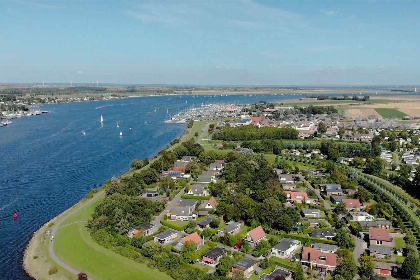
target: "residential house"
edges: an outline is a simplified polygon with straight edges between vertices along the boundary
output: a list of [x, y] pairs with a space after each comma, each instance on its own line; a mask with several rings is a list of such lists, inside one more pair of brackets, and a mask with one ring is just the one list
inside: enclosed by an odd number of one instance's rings
[[192, 220], [196, 219], [196, 214], [194, 214], [195, 208], [196, 208], [197, 200], [193, 199], [182, 199], [177, 206], [174, 206], [167, 215], [169, 219], [174, 220], [178, 220], [185, 221]]
[[311, 247], [318, 251], [320, 251], [326, 253], [336, 253], [338, 251], [339, 247], [340, 246], [330, 244], [320, 243], [313, 243], [312, 242]]
[[213, 196], [208, 200], [203, 200], [199, 206], [199, 209], [214, 210], [217, 208], [218, 204], [218, 203], [214, 197]]
[[373, 221], [374, 217], [366, 212], [350, 212], [349, 215], [351, 219], [351, 221], [358, 221], [356, 222], [365, 221]]
[[153, 234], [156, 229], [154, 225], [149, 223], [145, 224], [143, 224], [137, 227], [133, 228], [131, 228], [128, 232], [128, 236], [131, 238], [137, 235], [147, 236]]
[[202, 229], [208, 228], [210, 227], [210, 223], [216, 218], [217, 218], [217, 217], [213, 215], [208, 217], [207, 217], [197, 222], [197, 228], [200, 230], [204, 230]]
[[165, 231], [157, 234], [157, 235], [154, 236], [154, 241], [159, 243], [162, 244], [167, 244], [173, 241], [180, 236], [180, 232], [177, 231], [172, 229], [169, 229]]
[[213, 170], [205, 170], [203, 171], [202, 171], [201, 175], [206, 176], [210, 176], [212, 180], [216, 180], [216, 175], [219, 174], [219, 171]]
[[217, 171], [221, 171], [224, 167], [224, 163], [218, 162], [220, 163], [213, 162], [215, 163], [211, 163], [208, 169], [209, 170]]
[[257, 226], [259, 227], [255, 228], [248, 232], [246, 236], [245, 235], [245, 240], [247, 240], [250, 244], [252, 246], [256, 246], [261, 240], [265, 240], [266, 239], [266, 235], [262, 227], [261, 226]]
[[358, 223], [363, 227], [368, 228], [372, 227], [375, 228], [385, 228], [390, 229], [392, 225], [393, 224], [389, 221], [385, 220], [378, 220], [374, 221], [362, 221]]
[[308, 222], [310, 228], [314, 228], [319, 226], [320, 222], [324, 222], [325, 223], [330, 227], [330, 224], [324, 219], [313, 219], [303, 218], [302, 220], [301, 218], [301, 223], [304, 222]]
[[215, 176], [205, 175], [198, 175], [197, 178], [196, 182], [198, 183], [207, 184], [214, 182], [218, 182], [217, 181], [214, 177]]
[[321, 187], [322, 191], [321, 193], [326, 196], [337, 195], [343, 195], [343, 192], [341, 188], [341, 185], [337, 184], [320, 184], [319, 186]]
[[182, 178], [182, 173], [179, 171], [170, 170], [166, 171], [162, 171], [162, 176], [165, 177], [171, 177], [173, 179], [177, 179]]
[[182, 173], [183, 175], [186, 171], [186, 167], [188, 163], [189, 162], [177, 161], [174, 164], [174, 165], [172, 169], [174, 171], [178, 171]]
[[393, 252], [393, 248], [380, 246], [370, 246], [369, 248], [370, 256], [371, 256], [377, 259], [390, 259], [392, 256]]
[[148, 198], [155, 198], [159, 196], [159, 191], [155, 190], [145, 190], [144, 195], [143, 193], [143, 197]]
[[241, 228], [241, 223], [237, 222], [230, 222], [224, 227], [218, 230], [218, 235], [220, 236], [224, 236], [225, 233], [232, 235], [239, 233]]
[[311, 237], [315, 238], [326, 239], [331, 240], [335, 238], [336, 234], [334, 231], [324, 230], [313, 230], [310, 234]]
[[232, 269], [231, 267], [231, 272], [237, 271], [239, 272], [244, 276], [242, 277], [248, 278], [257, 268], [258, 260], [250, 257], [244, 257], [244, 258], [240, 260], [233, 264]]
[[309, 218], [317, 218], [321, 216], [321, 211], [318, 209], [309, 209], [305, 208], [301, 210], [304, 216], [304, 217]]
[[198, 196], [208, 196], [209, 194], [208, 190], [206, 189], [206, 185], [200, 184], [194, 184], [189, 186], [189, 191], [188, 189], [187, 195]]
[[294, 184], [295, 181], [294, 178], [295, 175], [291, 174], [278, 174], [278, 181], [279, 179], [280, 183], [285, 184]]
[[192, 161], [196, 159], [196, 156], [183, 156], [180, 161], [184, 162], [188, 162]]
[[288, 201], [292, 201], [296, 203], [304, 203], [308, 200], [308, 196], [306, 192], [300, 192], [288, 191], [284, 191], [285, 195], [286, 193], [287, 199]]
[[347, 211], [356, 210], [356, 211], [360, 210], [361, 205], [359, 200], [357, 199], [342, 199], [342, 203], [344, 203]]
[[183, 245], [187, 242], [194, 242], [192, 243], [196, 244], [196, 250], [199, 250], [204, 244], [204, 239], [203, 239], [195, 232], [182, 238], [180, 242], [173, 247], [179, 251], [182, 251]]
[[337, 204], [341, 203], [343, 199], [347, 199], [347, 196], [331, 195], [330, 197], [330, 201], [335, 204]]
[[282, 258], [289, 258], [292, 254], [295, 251], [300, 248], [302, 244], [301, 243], [300, 241], [289, 238], [284, 238], [279, 241], [277, 245], [276, 245], [271, 249], [271, 253], [273, 257], [274, 256]]
[[308, 247], [303, 247], [302, 256], [302, 260], [301, 258], [302, 263], [305, 263], [309, 265], [314, 266], [322, 270], [330, 271], [334, 271], [337, 265], [337, 255], [334, 253], [330, 253], [319, 251], [314, 248]]
[[296, 184], [282, 184], [283, 190], [289, 190], [289, 191], [297, 189], [296, 188]]
[[392, 272], [395, 272], [397, 268], [396, 264], [392, 263], [384, 262], [375, 262], [374, 273], [377, 274], [381, 275], [390, 276], [392, 275]]
[[285, 269], [281, 267], [277, 267], [269, 274], [264, 274], [260, 276], [257, 280], [276, 280], [278, 279], [291, 280], [293, 279], [293, 275], [292, 271]]
[[220, 259], [223, 255], [227, 253], [227, 249], [223, 247], [216, 247], [203, 254], [202, 260], [204, 263], [211, 264], [217, 264]]
[[394, 247], [394, 244], [391, 237], [390, 233], [390, 229], [382, 228], [375, 228], [371, 227], [370, 229], [369, 227], [369, 237], [370, 245]]

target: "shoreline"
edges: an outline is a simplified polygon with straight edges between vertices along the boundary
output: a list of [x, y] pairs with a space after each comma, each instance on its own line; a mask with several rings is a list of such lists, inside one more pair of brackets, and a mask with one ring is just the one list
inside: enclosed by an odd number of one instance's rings
[[[104, 187], [102, 186], [92, 190], [88, 193], [79, 201], [70, 207], [42, 225], [39, 229], [32, 234], [30, 239], [25, 248], [23, 254], [21, 261], [21, 266], [26, 274], [33, 279], [51, 280], [56, 279], [62, 280], [71, 279], [67, 274], [71, 274], [71, 272], [62, 267], [52, 259], [48, 251], [48, 248], [42, 248], [49, 245], [44, 244], [45, 240], [49, 244], [50, 237], [45, 235], [45, 233], [48, 228], [53, 228], [56, 222], [64, 217], [68, 218], [70, 216], [75, 213], [66, 216], [70, 210], [78, 211], [74, 208], [82, 207], [82, 204], [88, 203], [96, 198], [104, 192], [100, 190]], [[172, 140], [167, 147], [162, 150], [171, 150], [177, 143], [170, 145], [175, 139], [179, 139], [180, 143], [189, 139], [187, 136], [192, 129], [187, 127], [182, 135]], [[49, 275], [48, 270], [41, 272], [35, 268], [40, 268], [38, 262], [43, 261], [42, 265], [44, 266], [48, 265], [49, 268], [56, 267], [59, 272]], [[149, 159], [151, 161], [144, 168], [148, 166], [156, 160], [159, 156], [159, 152], [154, 157]], [[127, 172], [124, 173], [119, 177], [128, 176], [134, 171], [130, 168]], [[96, 190], [92, 197], [87, 198], [88, 195], [94, 191]], [[42, 255], [34, 255], [41, 250]]]
[[[44, 241], [48, 241], [49, 237], [45, 236], [45, 233], [49, 227], [50, 228], [61, 218], [68, 212], [81, 204], [94, 198], [101, 193], [98, 191], [94, 196], [87, 200], [86, 201], [86, 196], [76, 203], [69, 208], [60, 213], [45, 223], [36, 230], [31, 236], [30, 240], [25, 248], [21, 262], [22, 267], [24, 271], [27, 275], [33, 279], [49, 279], [48, 276], [53, 277], [50, 279], [57, 279], [57, 274], [48, 275], [48, 271], [46, 273], [47, 275], [35, 275], [40, 272], [34, 272], [34, 267], [39, 266], [34, 261], [39, 259], [45, 263], [49, 263], [52, 267], [56, 267], [58, 268], [56, 263], [51, 263], [49, 256], [41, 255], [43, 256], [34, 255], [35, 251], [40, 248], [43, 249]], [[58, 274], [67, 278], [58, 278], [61, 279], [68, 279], [67, 275], [61, 274], [61, 267]]]

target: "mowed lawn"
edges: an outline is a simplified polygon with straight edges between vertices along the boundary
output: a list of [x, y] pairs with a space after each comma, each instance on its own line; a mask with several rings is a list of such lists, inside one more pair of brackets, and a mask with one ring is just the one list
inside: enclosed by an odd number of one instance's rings
[[386, 118], [393, 117], [402, 118], [408, 115], [398, 110], [390, 108], [375, 108], [374, 110], [378, 113], [383, 117]]
[[156, 280], [169, 280], [173, 278], [158, 270], [150, 268], [145, 263], [138, 263], [106, 249], [95, 242], [91, 237], [86, 228], [86, 222], [93, 212], [96, 205], [100, 203], [101, 199], [83, 209], [67, 220], [61, 225], [55, 236], [55, 244], [54, 249], [57, 256], [63, 261], [73, 267], [88, 274], [88, 276], [96, 280], [118, 280], [133, 279]]

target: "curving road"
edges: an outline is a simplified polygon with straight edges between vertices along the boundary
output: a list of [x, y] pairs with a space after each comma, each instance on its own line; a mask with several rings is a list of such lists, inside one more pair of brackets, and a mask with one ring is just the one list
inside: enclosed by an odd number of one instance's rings
[[[56, 236], [56, 232], [60, 227], [60, 225], [70, 217], [84, 208], [97, 200], [104, 191], [100, 191], [91, 199], [88, 202], [75, 207], [75, 208], [62, 219], [58, 219], [57, 223], [55, 223], [51, 230], [51, 235], [52, 237]], [[80, 272], [72, 267], [61, 261], [56, 255], [54, 251], [54, 239], [50, 237], [48, 252], [49, 250], [49, 254], [54, 261], [59, 265], [73, 274], [77, 276]], [[92, 280], [94, 279], [90, 278], [88, 279]]]

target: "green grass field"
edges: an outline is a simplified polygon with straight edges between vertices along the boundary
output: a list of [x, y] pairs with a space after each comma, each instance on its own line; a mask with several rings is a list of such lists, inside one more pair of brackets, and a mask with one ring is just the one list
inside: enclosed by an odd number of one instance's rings
[[72, 216], [61, 225], [55, 236], [55, 244], [54, 249], [57, 255], [61, 260], [75, 268], [88, 274], [88, 276], [98, 280], [138, 279], [153, 280], [169, 280], [173, 278], [158, 270], [150, 268], [145, 263], [138, 263], [106, 249], [95, 242], [90, 235], [86, 228], [86, 222], [92, 214], [96, 206], [100, 203], [101, 199], [93, 203]]
[[403, 238], [401, 237], [397, 237], [393, 239], [395, 240], [395, 247], [398, 249], [406, 248], [406, 244]]
[[386, 118], [392, 117], [403, 118], [404, 116], [408, 116], [406, 114], [398, 110], [390, 108], [375, 108], [374, 110], [378, 113], [383, 117]]

